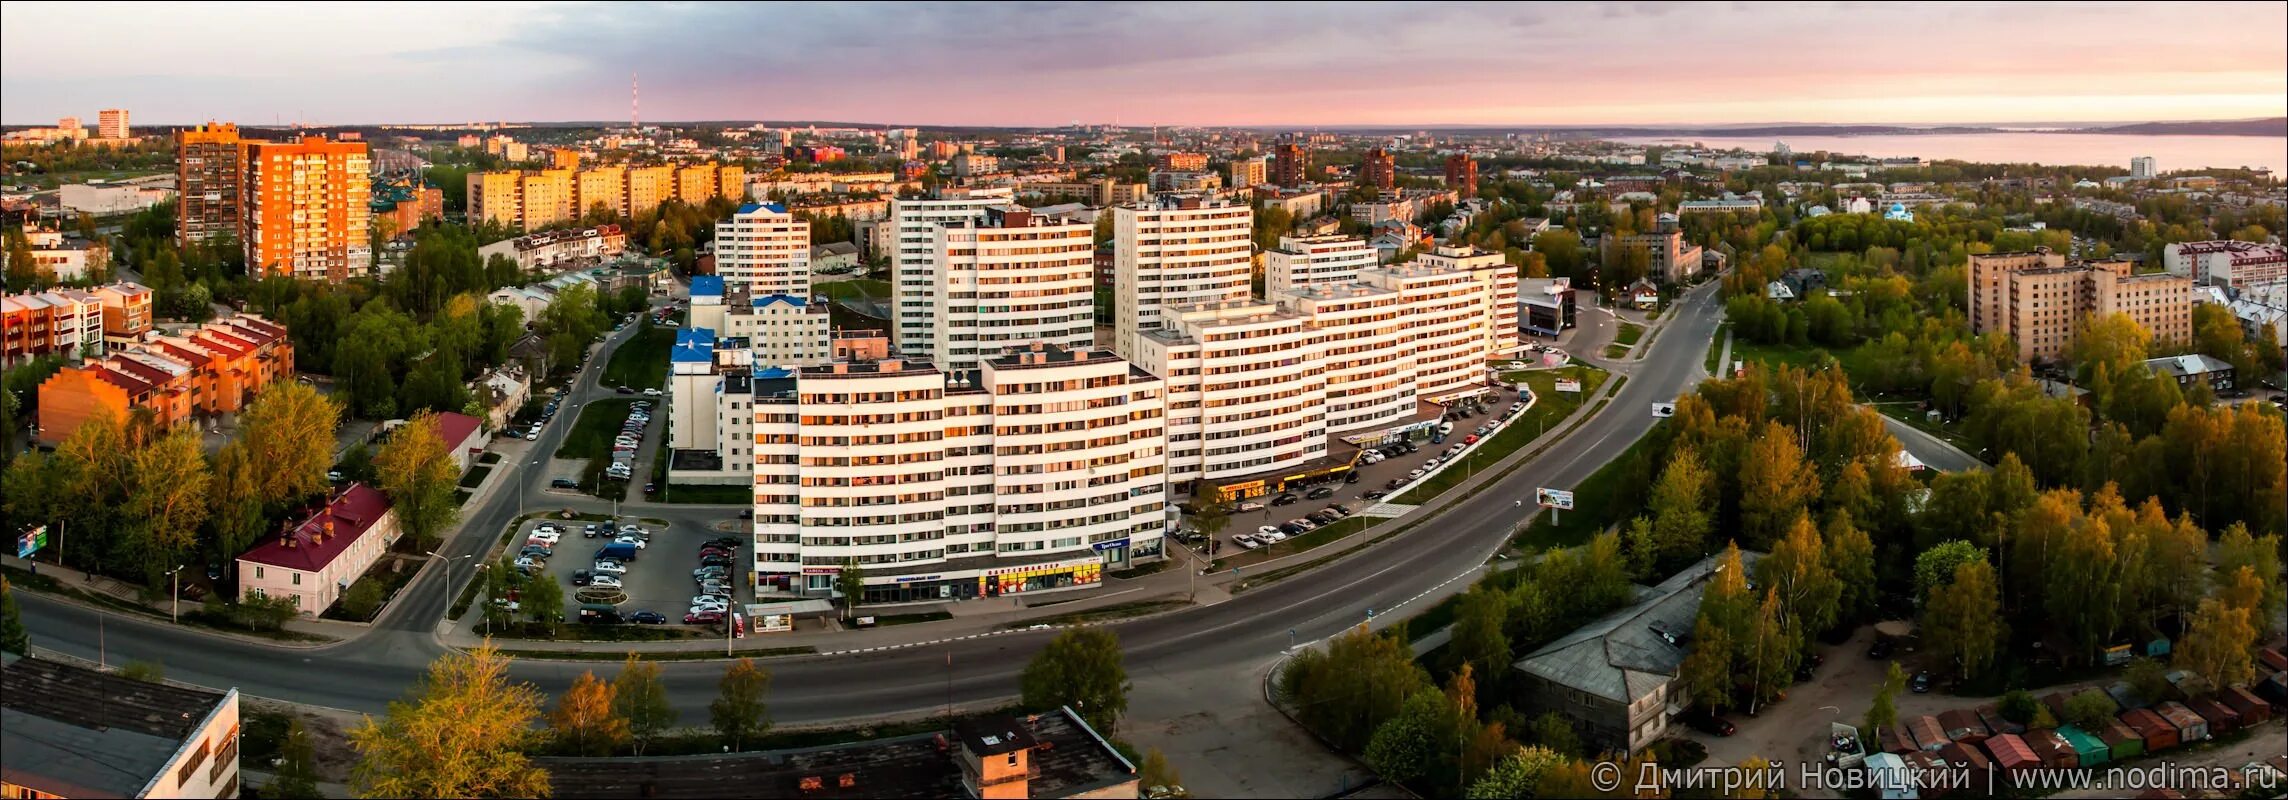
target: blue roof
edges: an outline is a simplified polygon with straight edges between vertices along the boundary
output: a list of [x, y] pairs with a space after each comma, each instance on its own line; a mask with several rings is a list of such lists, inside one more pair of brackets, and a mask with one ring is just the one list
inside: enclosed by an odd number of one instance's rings
[[711, 275], [703, 275], [690, 278], [690, 295], [695, 296], [722, 296], [725, 291], [722, 277]]
[[757, 379], [781, 379], [793, 377], [795, 373], [791, 370], [780, 367], [771, 367], [757, 371], [754, 376]]
[[675, 340], [675, 346], [698, 345], [713, 348], [716, 338], [715, 333], [712, 329], [700, 327], [674, 329], [676, 333]]
[[778, 302], [788, 303], [798, 308], [806, 307], [808, 303], [807, 299], [784, 294], [774, 294], [765, 296], [754, 298], [751, 306], [759, 308]]
[[712, 330], [704, 328], [678, 328], [676, 332], [675, 343], [671, 351], [670, 363], [708, 363], [712, 361], [712, 355], [715, 345], [715, 336]]
[[778, 203], [755, 203], [751, 202], [741, 205], [736, 213], [743, 214], [750, 213], [760, 210], [768, 210], [774, 213], [781, 214], [787, 213], [785, 207]]

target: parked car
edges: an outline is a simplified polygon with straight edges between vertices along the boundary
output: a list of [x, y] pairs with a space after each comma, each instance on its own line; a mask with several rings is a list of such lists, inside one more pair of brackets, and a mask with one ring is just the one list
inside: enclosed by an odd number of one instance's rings
[[728, 575], [728, 567], [701, 567], [692, 571], [693, 579], [703, 582], [712, 579], [720, 579]]
[[693, 606], [716, 607], [728, 607], [730, 600], [724, 597], [708, 594], [700, 594], [692, 597], [690, 602]]
[[526, 546], [520, 550], [519, 556], [544, 561], [552, 555], [552, 550], [546, 546], [534, 544]]
[[1736, 726], [1730, 721], [1701, 709], [1693, 709], [1683, 714], [1683, 721], [1692, 729], [1708, 734], [1721, 737], [1727, 737], [1736, 733]]
[[553, 530], [543, 528], [535, 531], [528, 535], [527, 543], [539, 543], [552, 545], [561, 540], [561, 533]]
[[1240, 512], [1255, 512], [1264, 510], [1265, 506], [1263, 504], [1254, 502], [1242, 502], [1235, 507], [1235, 511]]
[[701, 558], [699, 562], [700, 566], [718, 566], [729, 567], [735, 564], [728, 556], [707, 556]]
[[1427, 472], [1427, 469], [1418, 467], [1410, 471], [1406, 476], [1406, 480], [1413, 480], [1418, 479]]
[[627, 617], [628, 622], [636, 624], [663, 624], [667, 622], [667, 616], [658, 613], [646, 610], [634, 612]]
[[623, 584], [620, 578], [610, 575], [605, 575], [600, 574], [591, 576], [589, 585], [600, 588], [622, 588]]
[[1465, 445], [1474, 445], [1479, 440], [1480, 436], [1479, 434], [1473, 434], [1465, 437], [1463, 441]]
[[1299, 535], [1308, 531], [1306, 526], [1297, 524], [1293, 522], [1281, 524], [1278, 530], [1283, 533], [1290, 535]]
[[1299, 519], [1290, 520], [1289, 524], [1299, 527], [1306, 531], [1312, 530], [1319, 526], [1317, 523], [1307, 518], [1297, 518]]
[[711, 540], [709, 543], [726, 547], [736, 548], [744, 543], [739, 537], [725, 536]]
[[639, 550], [644, 549], [647, 545], [646, 540], [642, 537], [632, 535], [622, 534], [614, 539], [614, 543], [631, 545]]
[[528, 441], [536, 441], [540, 431], [540, 427], [536, 425], [525, 432], [524, 439]]
[[1248, 534], [1240, 534], [1233, 537], [1233, 541], [1244, 549], [1251, 550], [1265, 546], [1255, 536]]
[[723, 622], [725, 612], [717, 610], [709, 611], [696, 611], [686, 614], [684, 618], [684, 624], [710, 624]]
[[1918, 694], [1928, 693], [1931, 689], [1933, 684], [1933, 674], [1927, 670], [1920, 670], [1913, 676], [1910, 686], [1912, 692]]
[[621, 394], [634, 394], [635, 390], [627, 386], [624, 385], [616, 387], [615, 392]]
[[1259, 534], [1268, 534], [1277, 532], [1279, 530], [1274, 526], [1265, 525], [1267, 526], [1260, 526], [1255, 533]]
[[1385, 483], [1384, 491], [1394, 491], [1405, 485], [1408, 479], [1400, 478], [1395, 478]]
[[1389, 492], [1382, 490], [1371, 490], [1362, 495], [1363, 498], [1369, 500], [1378, 500], [1388, 496]]
[[1895, 645], [1890, 639], [1879, 637], [1871, 646], [1867, 655], [1869, 659], [1880, 660], [1888, 657], [1893, 653]]
[[1333, 496], [1337, 491], [1334, 487], [1320, 486], [1312, 489], [1307, 492], [1305, 496], [1307, 499], [1318, 500]]
[[589, 586], [594, 576], [589, 570], [580, 570], [573, 573], [570, 580], [573, 586], [580, 587]]
[[1295, 503], [1300, 501], [1300, 497], [1293, 493], [1283, 493], [1273, 498], [1271, 502], [1271, 506], [1281, 506]]
[[605, 560], [594, 561], [591, 569], [594, 573], [619, 576], [626, 574], [628, 570], [625, 566], [615, 561]]
[[346, 477], [342, 472], [330, 470], [326, 474], [328, 481], [334, 483], [340, 483], [345, 481]]
[[647, 388], [642, 391], [643, 395], [653, 397], [657, 397], [663, 395], [658, 388]]
[[1324, 509], [1328, 513], [1340, 518], [1349, 516], [1352, 512], [1348, 509], [1338, 504], [1331, 504]]
[[560, 489], [577, 489], [578, 485], [575, 481], [568, 479], [558, 478], [552, 480], [550, 484], [551, 488]]
[[520, 557], [512, 565], [521, 572], [528, 574], [535, 572], [545, 567], [544, 563], [529, 557]]

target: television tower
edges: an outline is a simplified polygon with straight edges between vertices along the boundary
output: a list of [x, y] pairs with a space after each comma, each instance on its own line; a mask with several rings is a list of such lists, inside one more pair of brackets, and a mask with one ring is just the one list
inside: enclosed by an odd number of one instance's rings
[[631, 132], [640, 132], [640, 90], [636, 73], [631, 72]]

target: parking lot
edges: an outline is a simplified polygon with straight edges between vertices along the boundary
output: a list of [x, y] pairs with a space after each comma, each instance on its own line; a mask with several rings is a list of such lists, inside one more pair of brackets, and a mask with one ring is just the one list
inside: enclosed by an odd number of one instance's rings
[[[1456, 446], [1464, 448], [1453, 456], [1463, 461], [1456, 468], [1468, 469], [1472, 461], [1471, 445], [1463, 444], [1481, 427], [1498, 420], [1517, 400], [1516, 393], [1499, 386], [1482, 398], [1481, 411], [1451, 410], [1453, 431], [1440, 436], [1434, 428], [1407, 442], [1415, 452], [1391, 455], [1371, 464], [1363, 455], [1352, 472], [1359, 480], [1348, 483], [1340, 476], [1309, 486], [1292, 486], [1285, 492], [1234, 502], [1215, 556], [1226, 556], [1253, 549], [1242, 543], [1252, 539], [1261, 544], [1259, 528], [1282, 526], [1336, 504], [1353, 516], [1378, 503], [1386, 501], [1394, 489], [1412, 481], [1411, 475], [1435, 458], [1445, 461], [1447, 453]], [[1324, 525], [1315, 523], [1290, 529], [1282, 535], [1291, 539], [1299, 527], [1305, 532]], [[1487, 466], [1499, 456], [1478, 456], [1486, 461], [1476, 466]], [[1324, 496], [1312, 498], [1314, 491]], [[1193, 528], [1187, 517], [1186, 528]]]
[[[567, 622], [577, 622], [584, 592], [607, 604], [613, 599], [623, 619], [632, 619], [636, 612], [649, 611], [664, 616], [666, 624], [681, 624], [700, 590], [693, 573], [700, 565], [700, 548], [725, 535], [705, 528], [679, 528], [623, 519], [617, 523], [586, 520], [534, 520], [523, 523], [505, 553], [513, 559], [524, 552], [533, 536], [545, 526], [557, 530], [558, 541], [534, 578], [557, 581], [564, 591]], [[632, 529], [642, 545], [634, 550], [635, 558], [620, 563], [625, 572], [596, 569], [597, 555]], [[726, 602], [736, 604], [751, 601], [751, 594], [740, 589], [747, 579], [743, 572], [743, 546], [731, 546], [725, 559], [723, 583], [732, 588]], [[612, 577], [619, 587], [575, 585], [581, 572]]]

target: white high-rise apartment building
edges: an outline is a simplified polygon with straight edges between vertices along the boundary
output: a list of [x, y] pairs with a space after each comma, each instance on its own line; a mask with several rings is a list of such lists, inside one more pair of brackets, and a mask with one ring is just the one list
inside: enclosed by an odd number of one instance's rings
[[[792, 215], [778, 204], [748, 203], [716, 227], [717, 276], [711, 281], [695, 279], [692, 283], [693, 324], [726, 338], [743, 338], [751, 344], [754, 361], [769, 366], [795, 366], [821, 363], [829, 357], [830, 316], [825, 306], [812, 304], [810, 277], [810, 222]], [[721, 306], [719, 320], [712, 307]]]
[[1281, 309], [1307, 319], [1313, 332], [1313, 357], [1320, 363], [1326, 398], [1326, 428], [1331, 435], [1403, 424], [1418, 412], [1412, 309], [1398, 291], [1356, 283], [1343, 283], [1290, 290], [1273, 298]]
[[1265, 251], [1266, 296], [1274, 299], [1291, 290], [1314, 286], [1354, 283], [1361, 271], [1374, 268], [1377, 263], [1377, 252], [1362, 239], [1337, 235], [1282, 237], [1280, 247]]
[[923, 199], [896, 199], [891, 202], [890, 219], [894, 239], [890, 244], [894, 276], [891, 341], [904, 354], [930, 353], [936, 338], [934, 323], [936, 298], [944, 291], [937, 247], [937, 228], [943, 224], [978, 219], [988, 207], [1014, 205], [1014, 189], [1009, 187], [988, 188], [945, 188], [936, 197]]
[[749, 203], [740, 207], [728, 221], [716, 223], [715, 240], [717, 271], [730, 293], [760, 297], [783, 295], [807, 299], [810, 295], [810, 223], [789, 213], [783, 205], [766, 203]]
[[1407, 263], [1364, 272], [1361, 279], [1366, 285], [1398, 292], [1406, 305], [1405, 322], [1415, 362], [1415, 389], [1419, 399], [1441, 404], [1485, 389], [1484, 366], [1490, 358], [1508, 355], [1518, 347], [1517, 270], [1505, 263], [1501, 254], [1464, 247], [1440, 247]]
[[931, 343], [925, 351], [903, 350], [918, 357], [925, 355], [948, 372], [975, 372], [982, 361], [1038, 343], [1085, 350], [1094, 342], [1094, 236], [1093, 225], [1046, 220], [1014, 205], [987, 208], [974, 218], [951, 220], [935, 225], [933, 247], [939, 290], [933, 293], [930, 317]]
[[1167, 387], [1168, 470], [1171, 483], [1181, 484], [1203, 478], [1216, 481], [1308, 466], [1326, 455], [1326, 385], [1311, 328], [1304, 318], [1259, 301], [1244, 300], [1164, 309], [1165, 326], [1139, 334], [1137, 366], [1164, 379]]
[[1170, 326], [1166, 308], [1247, 301], [1250, 295], [1252, 264], [1252, 210], [1246, 205], [1215, 197], [1196, 195], [1163, 195], [1136, 207], [1114, 207], [1116, 347], [1124, 357], [1140, 361], [1143, 334]]
[[2149, 156], [2140, 156], [2131, 158], [2131, 178], [2138, 179], [2149, 179], [2157, 177], [2156, 163], [2154, 158]]
[[726, 380], [725, 387], [751, 392], [757, 590], [827, 595], [844, 564], [855, 563], [865, 572], [869, 602], [898, 602], [1003, 595], [1099, 583], [1104, 572], [1162, 552], [1167, 500], [1162, 384], [1110, 353], [1042, 345], [984, 361], [974, 380], [941, 372], [928, 363], [897, 359], [839, 361], [790, 371], [756, 372], [750, 381]]

